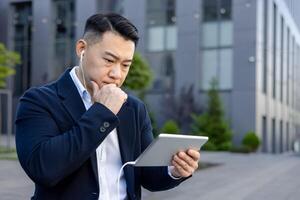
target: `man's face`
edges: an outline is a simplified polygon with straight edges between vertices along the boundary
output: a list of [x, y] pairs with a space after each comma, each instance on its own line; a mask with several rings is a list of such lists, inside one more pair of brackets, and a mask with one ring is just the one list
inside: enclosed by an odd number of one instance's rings
[[[106, 84], [116, 84], [116, 86], [121, 87], [129, 71], [130, 66], [134, 55], [135, 45], [133, 41], [127, 40], [118, 34], [110, 31], [104, 33], [97, 43], [93, 44], [89, 44], [85, 45], [84, 52], [83, 61], [82, 63], [88, 88], [90, 86], [89, 80], [93, 80], [98, 84], [99, 88]], [[80, 42], [77, 45], [77, 49], [79, 48]]]

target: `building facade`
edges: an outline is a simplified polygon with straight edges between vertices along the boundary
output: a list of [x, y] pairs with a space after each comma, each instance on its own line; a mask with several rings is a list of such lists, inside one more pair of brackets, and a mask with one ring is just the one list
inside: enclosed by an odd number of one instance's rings
[[81, 37], [85, 20], [89, 16], [94, 13], [112, 11], [120, 13], [129, 18], [138, 28], [141, 39], [137, 50], [146, 57], [155, 75], [155, 79], [152, 86], [147, 95], [147, 99], [150, 109], [154, 111], [159, 122], [163, 122], [167, 118], [161, 112], [167, 105], [165, 101], [166, 97], [179, 99], [182, 89], [192, 87], [196, 104], [202, 107], [206, 107], [206, 94], [212, 78], [217, 78], [219, 85], [219, 89], [226, 115], [234, 132], [234, 143], [239, 144], [247, 131], [255, 131], [262, 141], [261, 151], [279, 153], [291, 150], [293, 143], [300, 136], [300, 94], [299, 90], [300, 72], [300, 13], [296, 13], [300, 6], [300, 2], [296, 0], [190, 0], [186, 1], [176, 0], [37, 0], [1, 0], [0, 5], [0, 41], [5, 43], [11, 49], [20, 52], [23, 63], [17, 67], [17, 75], [9, 80], [9, 87], [14, 90], [15, 97], [20, 96], [28, 87], [45, 83], [55, 79], [67, 67], [77, 64], [74, 47], [76, 40]]

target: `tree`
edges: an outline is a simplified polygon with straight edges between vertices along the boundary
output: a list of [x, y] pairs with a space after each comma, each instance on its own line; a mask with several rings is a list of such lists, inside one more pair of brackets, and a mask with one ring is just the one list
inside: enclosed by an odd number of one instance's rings
[[177, 122], [173, 120], [169, 120], [167, 121], [166, 121], [161, 129], [161, 131], [159, 132], [165, 133], [176, 134], [177, 132], [177, 135], [180, 131], [180, 129], [177, 123], [175, 123]]
[[194, 134], [199, 135], [205, 135], [209, 137], [209, 141], [206, 145], [207, 149], [214, 150], [229, 150], [232, 145], [231, 140], [232, 136], [232, 132], [228, 124], [224, 119], [224, 113], [222, 105], [217, 88], [218, 87], [218, 83], [214, 78], [211, 83], [211, 88], [208, 92], [208, 108], [206, 112], [202, 115], [193, 115], [193, 122], [191, 127]]
[[125, 82], [124, 83], [124, 87], [134, 91], [138, 93], [142, 99], [145, 91], [150, 85], [153, 79], [153, 74], [148, 64], [144, 59], [139, 53], [135, 53], [133, 59], [128, 75]]
[[12, 75], [15, 74], [15, 70], [13, 68], [16, 64], [20, 64], [20, 55], [17, 53], [13, 51], [10, 51], [5, 48], [4, 44], [0, 43], [0, 88], [5, 88], [6, 86], [6, 79], [7, 77]]

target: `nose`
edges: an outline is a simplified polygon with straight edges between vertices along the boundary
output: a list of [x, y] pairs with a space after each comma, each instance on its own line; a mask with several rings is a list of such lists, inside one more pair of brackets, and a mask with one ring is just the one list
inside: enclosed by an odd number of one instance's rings
[[116, 79], [120, 79], [121, 77], [121, 69], [120, 64], [119, 66], [118, 64], [114, 66], [111, 70], [109, 74], [110, 77]]

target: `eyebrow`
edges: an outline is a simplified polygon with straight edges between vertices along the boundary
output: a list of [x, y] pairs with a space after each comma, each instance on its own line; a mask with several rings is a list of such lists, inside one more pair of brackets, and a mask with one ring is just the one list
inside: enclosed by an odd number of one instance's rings
[[[108, 51], [105, 51], [105, 54], [113, 57], [114, 59], [119, 60], [121, 60], [119, 59], [121, 58], [116, 55]], [[125, 60], [123, 61], [125, 62], [132, 62], [132, 59], [127, 59]]]

